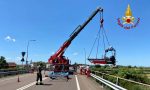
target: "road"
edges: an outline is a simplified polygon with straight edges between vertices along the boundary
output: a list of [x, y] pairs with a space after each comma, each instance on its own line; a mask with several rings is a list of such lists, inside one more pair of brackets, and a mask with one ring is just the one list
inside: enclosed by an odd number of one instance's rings
[[64, 79], [52, 80], [47, 77], [46, 76], [45, 78], [43, 74], [43, 80], [44, 85], [35, 85], [36, 74], [26, 74], [24, 75], [20, 75], [19, 78], [20, 82], [18, 82], [18, 76], [14, 76], [5, 78], [1, 78], [0, 81], [0, 90], [103, 90], [103, 88], [97, 83], [90, 78], [85, 77], [87, 76], [81, 75], [74, 75], [70, 76], [70, 78], [68, 82], [65, 80]]

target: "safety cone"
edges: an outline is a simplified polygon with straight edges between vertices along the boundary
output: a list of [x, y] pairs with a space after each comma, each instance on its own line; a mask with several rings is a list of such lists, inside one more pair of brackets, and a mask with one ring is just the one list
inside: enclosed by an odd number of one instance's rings
[[19, 76], [18, 74], [18, 78], [17, 82], [20, 82]]

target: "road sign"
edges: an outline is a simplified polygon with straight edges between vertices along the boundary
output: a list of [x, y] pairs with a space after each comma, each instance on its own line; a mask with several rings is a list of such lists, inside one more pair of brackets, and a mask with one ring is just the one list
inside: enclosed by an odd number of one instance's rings
[[24, 62], [24, 58], [23, 59], [22, 57], [21, 62]]
[[24, 57], [26, 52], [21, 52], [22, 56], [23, 57]]

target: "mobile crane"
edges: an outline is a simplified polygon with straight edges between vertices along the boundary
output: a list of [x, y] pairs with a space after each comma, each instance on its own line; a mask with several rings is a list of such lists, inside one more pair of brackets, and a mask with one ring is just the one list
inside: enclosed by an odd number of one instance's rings
[[69, 74], [64, 72], [68, 72], [69, 70], [70, 63], [68, 62], [70, 62], [68, 58], [65, 58], [64, 54], [63, 56], [64, 53], [71, 43], [77, 36], [84, 28], [94, 17], [95, 16], [97, 16], [95, 15], [99, 13], [101, 14], [103, 13], [103, 9], [99, 7], [99, 8], [96, 9], [91, 15], [83, 24], [78, 26], [71, 34], [68, 40], [66, 40], [63, 44], [58, 50], [56, 53], [51, 56], [48, 60], [49, 64], [53, 65], [54, 66], [53, 71], [53, 75], [51, 74], [50, 73], [50, 77], [55, 75], [54, 73], [56, 72], [58, 73], [63, 72], [66, 74], [63, 76], [67, 76]]

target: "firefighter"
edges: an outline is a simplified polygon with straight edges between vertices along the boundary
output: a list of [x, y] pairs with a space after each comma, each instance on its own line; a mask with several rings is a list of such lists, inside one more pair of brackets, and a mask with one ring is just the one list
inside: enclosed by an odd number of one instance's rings
[[86, 73], [87, 77], [90, 77], [90, 73], [91, 73], [89, 65], [87, 65], [86, 68]]
[[80, 67], [80, 72], [81, 76], [83, 72], [83, 67], [81, 65]]
[[41, 64], [37, 67], [37, 75], [36, 82], [37, 80], [36, 85], [38, 85], [38, 82], [40, 78], [40, 85], [43, 85], [42, 80], [42, 72], [41, 74], [42, 69]]

